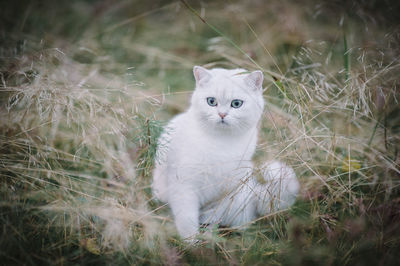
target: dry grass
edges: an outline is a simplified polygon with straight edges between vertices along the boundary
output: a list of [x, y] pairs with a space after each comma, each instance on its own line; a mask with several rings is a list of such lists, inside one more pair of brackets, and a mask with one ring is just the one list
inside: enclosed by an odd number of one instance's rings
[[[0, 255], [5, 264], [184, 264], [379, 264], [396, 264], [399, 241], [399, 139], [398, 76], [400, 65], [396, 31], [348, 15], [341, 9], [326, 9], [307, 1], [303, 7], [291, 2], [264, 4], [260, 2], [220, 4], [204, 3], [193, 7], [197, 15], [178, 2], [151, 7], [137, 3], [105, 1], [92, 5], [77, 1], [72, 4], [48, 5], [57, 15], [64, 7], [73, 15], [57, 18], [45, 17], [50, 25], [41, 32], [34, 29], [43, 7], [28, 3], [22, 17], [14, 18], [17, 26], [3, 31], [1, 69], [0, 216], [2, 231]], [[149, 187], [156, 141], [164, 121], [186, 108], [193, 85], [190, 68], [195, 64], [263, 70], [267, 78], [265, 94], [267, 102], [255, 161], [259, 163], [275, 158], [288, 162], [300, 177], [302, 188], [298, 201], [290, 211], [275, 213], [256, 221], [245, 231], [221, 227], [196, 247], [187, 246], [178, 239], [167, 207], [153, 201]], [[3, 15], [3, 20], [10, 23], [10, 16]], [[202, 23], [197, 14], [209, 24]]]

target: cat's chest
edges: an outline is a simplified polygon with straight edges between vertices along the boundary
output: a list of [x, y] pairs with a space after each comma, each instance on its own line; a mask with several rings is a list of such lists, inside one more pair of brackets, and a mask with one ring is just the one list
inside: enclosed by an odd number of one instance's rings
[[203, 136], [199, 134], [192, 134], [186, 136], [179, 141], [175, 146], [179, 147], [176, 160], [174, 160], [175, 163], [180, 172], [184, 172], [184, 175], [197, 176], [202, 176], [211, 181], [214, 177], [220, 179], [225, 177], [229, 179], [236, 175], [236, 172], [242, 172], [242, 170], [237, 170], [251, 166], [251, 158], [255, 150], [256, 136], [252, 136], [233, 138], [228, 138], [218, 137], [212, 138]]
[[235, 161], [244, 160], [250, 160], [254, 150], [255, 142], [248, 138], [227, 138], [219, 137], [217, 138], [203, 138], [205, 139], [195, 138], [191, 139], [188, 144], [185, 153], [191, 158], [186, 158], [199, 162], [211, 164], [215, 163], [218, 164], [228, 164]]
[[202, 204], [219, 197], [223, 193], [227, 193], [232, 187], [236, 187], [241, 180], [246, 177], [252, 166], [251, 161], [252, 151], [247, 150], [248, 146], [238, 142], [234, 143], [209, 140], [203, 143], [197, 142], [191, 143], [189, 152], [185, 152], [186, 156], [182, 156], [182, 163], [178, 171], [183, 178], [187, 178], [191, 184], [199, 193]]
[[211, 137], [205, 136], [199, 132], [190, 132], [186, 131], [185, 134], [177, 134], [177, 136], [172, 144], [172, 150], [170, 154], [169, 161], [174, 173], [174, 177], [179, 182], [185, 183], [197, 191], [200, 196], [202, 204], [218, 197], [222, 193], [229, 191], [232, 187], [236, 187], [238, 183], [250, 173], [252, 167], [251, 158], [254, 152], [256, 143], [256, 134], [245, 136], [225, 138], [221, 136]]

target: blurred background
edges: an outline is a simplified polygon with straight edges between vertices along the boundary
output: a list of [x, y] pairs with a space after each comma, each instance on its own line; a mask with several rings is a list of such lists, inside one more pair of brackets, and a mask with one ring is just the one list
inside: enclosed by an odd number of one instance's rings
[[[238, 264], [339, 265], [398, 264], [400, 210], [399, 177], [400, 110], [399, 106], [400, 2], [391, 0], [327, 1], [306, 0], [296, 1], [137, 1], [95, 0], [49, 1], [1, 1], [0, 18], [0, 130], [1, 134], [0, 155], [1, 194], [0, 205], [0, 258], [5, 265], [26, 264]], [[187, 247], [177, 236], [167, 207], [153, 200], [149, 187], [157, 138], [167, 120], [187, 108], [194, 85], [192, 70], [193, 66], [256, 69], [263, 70], [266, 105], [255, 161], [259, 163], [277, 158], [293, 166], [302, 184], [302, 191], [296, 204], [290, 211], [272, 214], [255, 222], [246, 230], [216, 229], [211, 240], [205, 240], [195, 247]]]

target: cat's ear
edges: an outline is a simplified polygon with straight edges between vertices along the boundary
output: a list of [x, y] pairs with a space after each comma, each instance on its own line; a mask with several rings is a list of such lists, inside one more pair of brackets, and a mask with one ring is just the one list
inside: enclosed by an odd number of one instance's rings
[[258, 70], [252, 72], [246, 76], [245, 81], [248, 85], [257, 90], [262, 90], [263, 79], [264, 77], [262, 72]]
[[198, 85], [207, 82], [211, 77], [211, 75], [208, 70], [202, 67], [198, 66], [194, 66], [193, 68], [193, 72], [196, 83], [196, 85]]

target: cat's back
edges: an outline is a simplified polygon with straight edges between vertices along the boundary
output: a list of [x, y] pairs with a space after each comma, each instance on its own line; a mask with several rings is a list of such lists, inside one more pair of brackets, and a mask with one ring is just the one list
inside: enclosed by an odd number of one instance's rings
[[155, 197], [162, 201], [166, 202], [168, 199], [168, 172], [169, 167], [168, 165], [173, 159], [175, 153], [176, 147], [176, 141], [177, 135], [182, 134], [182, 127], [187, 119], [185, 112], [176, 116], [165, 126], [161, 135], [158, 141], [156, 156], [155, 161], [155, 167], [153, 173], [153, 178], [152, 189]]
[[176, 153], [184, 153], [180, 155], [183, 156], [192, 150], [197, 146], [202, 146], [204, 141], [206, 137], [200, 133], [196, 123], [193, 116], [190, 112], [185, 112], [174, 117], [168, 124], [165, 128], [163, 138], [168, 141], [169, 155], [175, 157]]
[[169, 122], [164, 128], [163, 133], [160, 139], [160, 141], [168, 141], [169, 145], [174, 139], [180, 138], [184, 135], [190, 134], [193, 125], [191, 124], [190, 114], [187, 112], [176, 115], [173, 119], [172, 118]]
[[176, 116], [165, 126], [162, 134], [159, 139], [158, 143], [157, 152], [157, 157], [160, 162], [160, 160], [164, 163], [171, 163], [176, 162], [182, 157], [188, 157], [185, 155], [189, 155], [190, 151], [194, 150], [196, 146], [200, 145], [204, 138], [199, 133], [193, 120], [193, 118], [189, 112], [185, 112]]

